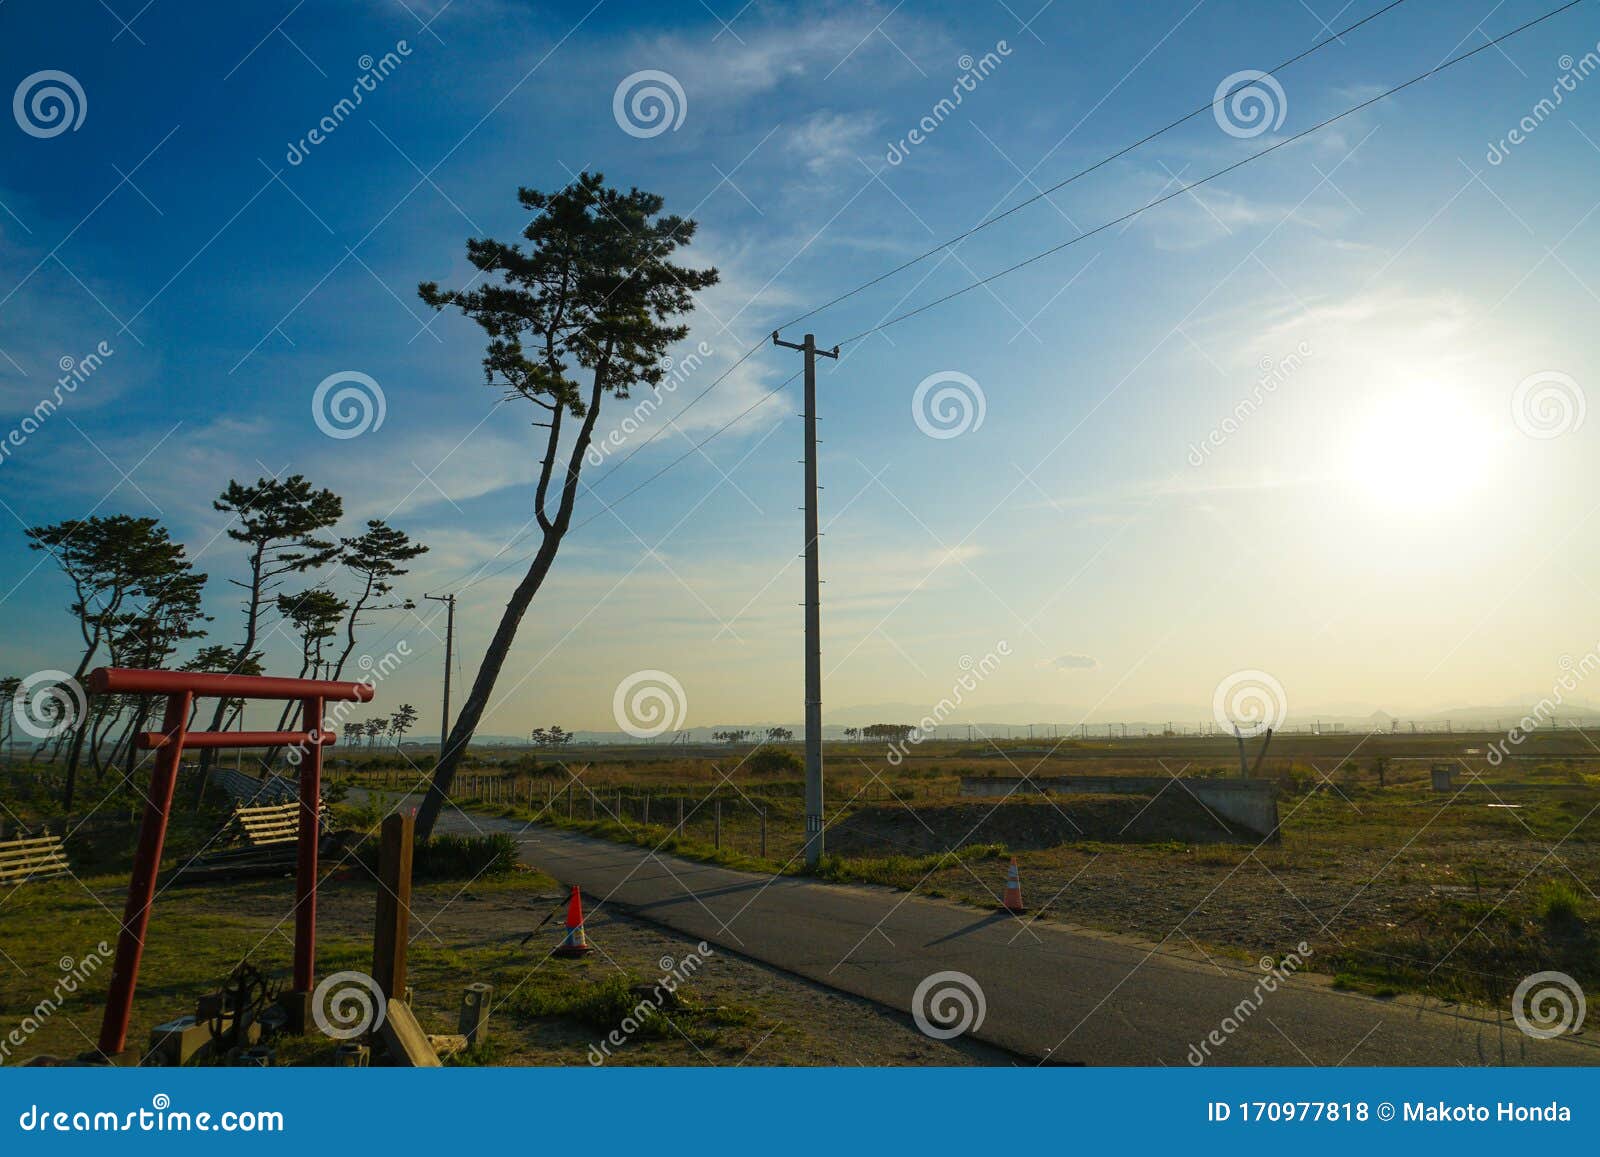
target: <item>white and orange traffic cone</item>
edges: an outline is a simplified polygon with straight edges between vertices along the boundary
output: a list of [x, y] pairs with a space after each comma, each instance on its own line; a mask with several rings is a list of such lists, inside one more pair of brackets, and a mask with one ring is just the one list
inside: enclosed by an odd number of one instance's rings
[[565, 938], [552, 954], [557, 957], [575, 957], [584, 955], [592, 951], [585, 934], [580, 888], [574, 884], [571, 891], [567, 909]]
[[1012, 857], [1008, 871], [1002, 903], [1004, 909], [1011, 912], [1020, 913], [1025, 911], [1021, 892], [1019, 866], [1016, 858]]

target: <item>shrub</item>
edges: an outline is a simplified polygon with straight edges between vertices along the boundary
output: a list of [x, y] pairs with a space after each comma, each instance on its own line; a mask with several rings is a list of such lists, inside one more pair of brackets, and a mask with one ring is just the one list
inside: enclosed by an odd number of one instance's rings
[[1568, 925], [1577, 922], [1582, 898], [1576, 890], [1563, 880], [1550, 880], [1545, 883], [1538, 894], [1536, 902], [1536, 912], [1547, 925], [1554, 926]]
[[799, 774], [804, 772], [804, 764], [794, 753], [786, 749], [769, 747], [763, 747], [749, 757], [747, 765], [753, 774]]
[[413, 878], [433, 880], [465, 879], [508, 874], [516, 868], [518, 857], [518, 844], [506, 832], [471, 836], [437, 835], [416, 846], [413, 855]]

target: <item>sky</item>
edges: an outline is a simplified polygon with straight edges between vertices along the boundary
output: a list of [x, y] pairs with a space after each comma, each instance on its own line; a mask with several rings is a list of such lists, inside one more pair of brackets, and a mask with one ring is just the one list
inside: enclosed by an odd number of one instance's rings
[[[584, 169], [658, 193], [700, 227], [683, 260], [722, 272], [697, 303], [663, 404], [584, 477], [574, 530], [522, 628], [481, 730], [514, 736], [536, 725], [615, 730], [618, 690], [639, 672], [667, 674], [676, 726], [801, 719], [801, 428], [797, 354], [766, 345], [716, 380], [776, 327], [845, 349], [819, 372], [825, 714], [839, 719], [961, 695], [953, 720], [1208, 719], [1240, 689], [1291, 721], [1327, 712], [1412, 714], [1542, 696], [1600, 646], [1594, 474], [1600, 226], [1600, 6], [1587, 1], [1497, 46], [1488, 40], [1544, 14], [1560, 0], [1408, 0], [1341, 37], [1384, 0], [1109, 2], [572, 4], [287, 0], [199, 8], [163, 0], [11, 0], [0, 7], [0, 88], [16, 94], [0, 133], [0, 670], [20, 675], [77, 662], [65, 579], [24, 541], [24, 528], [96, 512], [156, 515], [209, 574], [210, 642], [238, 642], [243, 554], [210, 502], [229, 480], [297, 472], [345, 497], [344, 532], [381, 517], [431, 547], [400, 585], [419, 608], [381, 616], [362, 642], [371, 658], [404, 648], [377, 705], [416, 704], [419, 734], [438, 730], [443, 607], [419, 596], [458, 591], [458, 698], [529, 555], [536, 415], [483, 383], [478, 327], [423, 306], [417, 282], [467, 283], [466, 237], [510, 238], [525, 225], [518, 186], [557, 190]], [[330, 375], [382, 401], [382, 416], [328, 436], [313, 399]], [[1018, 205], [1014, 213], [793, 327], [788, 322]], [[105, 351], [45, 421], [22, 427], [68, 366]], [[1291, 142], [1295, 135], [1478, 47], [1467, 60]], [[1038, 194], [1197, 109], [1199, 115], [1048, 195]], [[274, 623], [266, 666], [293, 672], [296, 642]], [[53, 86], [73, 108], [58, 119], [30, 96]], [[631, 407], [609, 406], [599, 428], [613, 430]]]

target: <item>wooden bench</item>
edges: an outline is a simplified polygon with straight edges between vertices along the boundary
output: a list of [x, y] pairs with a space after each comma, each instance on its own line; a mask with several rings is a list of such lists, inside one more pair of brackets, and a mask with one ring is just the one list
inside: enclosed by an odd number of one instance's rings
[[[298, 836], [300, 812], [300, 802], [294, 801], [282, 804], [253, 807], [239, 807], [233, 815], [246, 844], [253, 849], [297, 841]], [[327, 804], [324, 800], [320, 805], [319, 818], [326, 824]]]
[[[236, 808], [231, 821], [237, 841], [178, 865], [164, 880], [169, 883], [180, 878], [187, 882], [202, 883], [213, 880], [229, 880], [248, 877], [292, 874], [295, 870], [299, 825], [299, 802], [291, 801], [280, 804]], [[319, 809], [321, 834], [326, 840], [328, 805], [323, 800]]]
[[61, 837], [57, 835], [17, 839], [0, 843], [0, 884], [19, 884], [30, 880], [54, 878], [70, 874], [70, 868]]

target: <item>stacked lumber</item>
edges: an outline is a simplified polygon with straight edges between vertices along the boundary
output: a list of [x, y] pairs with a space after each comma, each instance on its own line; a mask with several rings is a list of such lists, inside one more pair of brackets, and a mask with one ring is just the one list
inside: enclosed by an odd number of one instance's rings
[[0, 884], [13, 885], [33, 880], [53, 878], [71, 874], [61, 836], [46, 836], [0, 842]]

